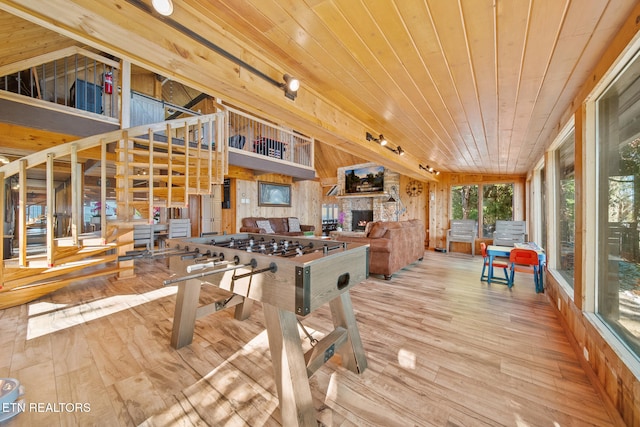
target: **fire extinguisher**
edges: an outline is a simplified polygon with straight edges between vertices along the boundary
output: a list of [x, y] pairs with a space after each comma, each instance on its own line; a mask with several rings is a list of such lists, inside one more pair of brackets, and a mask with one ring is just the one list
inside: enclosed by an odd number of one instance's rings
[[113, 90], [113, 74], [110, 70], [109, 72], [104, 73], [104, 90], [105, 94], [112, 94]]

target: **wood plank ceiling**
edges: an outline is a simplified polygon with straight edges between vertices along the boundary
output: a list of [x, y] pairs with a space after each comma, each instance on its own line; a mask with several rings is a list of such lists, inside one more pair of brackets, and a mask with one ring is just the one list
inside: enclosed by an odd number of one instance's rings
[[[151, 0], [20, 0], [0, 0], [1, 9], [208, 93], [299, 129], [328, 145], [379, 163], [416, 178], [431, 179], [418, 165], [428, 165], [447, 172], [523, 175], [535, 165], [567, 116], [571, 103], [621, 25], [639, 3], [634, 0], [253, 0], [174, 0], [174, 14], [166, 19], [150, 11]], [[282, 90], [212, 50], [214, 44], [279, 82], [285, 72], [299, 78], [303, 84], [295, 101], [284, 98]], [[365, 133], [384, 134], [393, 148], [400, 146], [408, 154], [402, 157], [365, 139]], [[3, 26], [2, 39], [10, 38], [12, 45], [23, 42]], [[0, 58], [7, 62], [6, 48], [1, 47]]]

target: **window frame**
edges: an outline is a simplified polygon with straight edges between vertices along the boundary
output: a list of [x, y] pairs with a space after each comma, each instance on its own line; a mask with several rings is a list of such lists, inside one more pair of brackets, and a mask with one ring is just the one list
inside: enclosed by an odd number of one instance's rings
[[[547, 197], [547, 230], [552, 231], [547, 233], [547, 247], [545, 248], [547, 255], [547, 268], [550, 273], [572, 300], [575, 300], [574, 288], [575, 282], [572, 286], [560, 272], [557, 263], [559, 256], [558, 251], [559, 245], [558, 238], [560, 234], [558, 230], [559, 226], [559, 219], [556, 214], [559, 208], [559, 196], [557, 193], [559, 187], [558, 166], [558, 160], [557, 155], [561, 147], [567, 140], [570, 134], [575, 131], [575, 118], [572, 116], [558, 134], [550, 146], [547, 155], [547, 164], [545, 169], [546, 175], [546, 194], [553, 197]], [[574, 135], [574, 168], [576, 163], [575, 154], [575, 146], [577, 142]], [[573, 179], [578, 180], [577, 175]], [[574, 248], [574, 252], [580, 248]]]
[[599, 197], [598, 184], [600, 180], [598, 164], [599, 163], [597, 137], [599, 131], [597, 117], [597, 102], [618, 77], [632, 62], [640, 57], [640, 38], [636, 38], [618, 58], [586, 98], [584, 104], [584, 133], [583, 174], [581, 178], [583, 182], [583, 196], [581, 202], [583, 213], [583, 227], [590, 232], [584, 233], [583, 245], [582, 280], [583, 313], [585, 317], [594, 327], [636, 377], [640, 377], [640, 355], [631, 350], [612, 327], [602, 319], [597, 310], [597, 298], [599, 270], [596, 246], [599, 232], [598, 215]]
[[478, 186], [478, 206], [477, 231], [479, 239], [490, 239], [493, 237], [484, 237], [483, 232], [484, 214], [483, 216], [484, 186], [501, 185], [512, 185], [512, 202], [511, 206], [512, 210], [512, 216], [511, 220], [516, 220], [518, 210], [518, 206], [516, 200], [520, 192], [520, 183], [512, 180], [507, 180], [503, 181], [490, 181], [478, 183], [479, 182], [458, 183], [450, 185], [449, 190], [449, 220], [460, 218], [453, 218], [453, 201], [452, 192], [454, 187], [473, 186]]
[[[532, 175], [529, 184], [528, 199], [525, 204], [529, 206], [530, 232], [531, 240], [537, 243], [544, 248], [547, 246], [546, 236], [547, 238], [548, 219], [546, 219], [546, 214], [548, 206], [548, 197], [547, 203], [543, 203], [543, 194], [548, 194], [546, 191], [546, 183], [548, 180], [548, 166], [545, 162], [545, 158], [543, 156], [534, 167]], [[542, 175], [543, 170], [547, 179], [543, 182]]]

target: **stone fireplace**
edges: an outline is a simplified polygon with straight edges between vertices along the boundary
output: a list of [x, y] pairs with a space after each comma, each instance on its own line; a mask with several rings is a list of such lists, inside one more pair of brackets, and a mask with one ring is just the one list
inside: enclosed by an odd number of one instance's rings
[[351, 214], [352, 217], [351, 222], [351, 231], [364, 231], [367, 223], [373, 221], [373, 210], [354, 210]]
[[[400, 194], [396, 191], [399, 187], [400, 175], [385, 168], [384, 177], [384, 190], [379, 193], [364, 194], [360, 195], [352, 194], [344, 194], [344, 182], [345, 170], [358, 167], [375, 166], [372, 162], [368, 164], [356, 165], [338, 169], [338, 184], [340, 188], [338, 198], [339, 211], [344, 213], [345, 217], [342, 226], [344, 231], [364, 231], [368, 221], [393, 221], [397, 220], [397, 204], [388, 202], [392, 187], [395, 187], [395, 193]], [[367, 215], [362, 219], [360, 215]]]

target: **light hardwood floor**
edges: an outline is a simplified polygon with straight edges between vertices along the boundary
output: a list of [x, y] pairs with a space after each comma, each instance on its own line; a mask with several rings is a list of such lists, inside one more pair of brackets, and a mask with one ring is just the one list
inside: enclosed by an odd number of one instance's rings
[[[621, 425], [609, 405], [605, 404], [580, 363], [546, 296], [535, 293], [531, 275], [516, 275], [516, 285], [511, 291], [503, 285], [489, 285], [479, 280], [482, 257], [426, 252], [425, 259], [395, 274], [390, 282], [373, 275], [350, 292], [369, 366], [361, 376], [344, 369], [332, 359], [310, 379], [320, 426], [598, 426]], [[249, 321], [233, 320], [233, 308], [197, 321], [195, 342], [177, 351], [169, 346], [176, 287], [161, 287], [170, 273], [161, 260], [136, 261], [137, 278], [124, 280], [97, 279], [72, 285], [30, 304], [0, 311], [0, 377], [16, 377], [25, 386], [27, 410], [4, 425], [8, 426], [137, 425], [160, 426], [277, 426], [281, 424], [261, 305], [256, 303]], [[303, 323], [317, 338], [333, 329], [328, 306], [304, 318]], [[44, 406], [57, 403], [88, 404], [90, 410], [65, 412], [68, 406]], [[218, 291], [209, 286], [205, 294], [212, 299]]]

